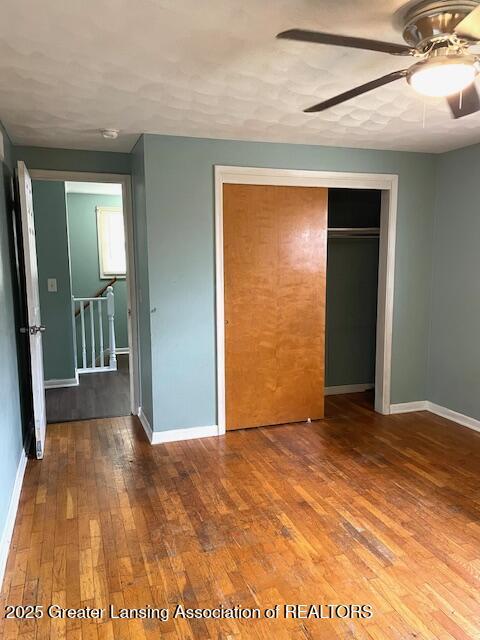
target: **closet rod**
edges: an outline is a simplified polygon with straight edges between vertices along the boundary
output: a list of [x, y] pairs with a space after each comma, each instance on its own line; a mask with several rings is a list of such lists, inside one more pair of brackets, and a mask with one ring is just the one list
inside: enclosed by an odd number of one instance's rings
[[379, 237], [380, 233], [380, 228], [376, 227], [365, 227], [361, 228], [357, 227], [341, 228], [340, 227], [336, 228], [328, 228], [328, 237], [344, 237], [359, 238], [357, 237], [370, 238]]

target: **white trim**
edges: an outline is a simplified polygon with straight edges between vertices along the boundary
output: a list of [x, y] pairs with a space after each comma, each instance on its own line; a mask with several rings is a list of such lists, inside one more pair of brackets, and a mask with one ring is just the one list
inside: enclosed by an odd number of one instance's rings
[[129, 355], [129, 370], [130, 392], [131, 413], [135, 415], [140, 401], [140, 355], [138, 325], [138, 311], [136, 267], [133, 216], [133, 202], [131, 180], [129, 175], [122, 183], [122, 200], [126, 219], [125, 222], [125, 230], [127, 261], [127, 302], [128, 306], [127, 313], [127, 324]]
[[391, 366], [393, 323], [394, 289], [396, 232], [396, 227], [398, 192], [398, 176], [392, 176], [391, 187], [382, 189], [381, 202], [380, 230], [378, 273], [376, 343], [375, 384], [375, 411], [382, 414], [388, 414], [390, 409], [391, 387]]
[[138, 417], [148, 439], [150, 443], [152, 443], [153, 435], [153, 430], [146, 416], [143, 411], [142, 407], [138, 407], [137, 414]]
[[213, 425], [211, 426], [201, 426], [167, 430], [165, 431], [157, 431], [153, 432], [151, 443], [153, 445], [193, 439], [196, 439], [208, 437], [214, 437], [220, 435], [218, 425]]
[[363, 392], [372, 389], [375, 387], [374, 383], [367, 384], [341, 385], [335, 386], [325, 387], [324, 391], [324, 395], [326, 396], [344, 394]]
[[415, 402], [410, 402], [394, 404], [390, 405], [390, 414], [399, 414], [420, 411], [424, 411], [428, 410], [428, 401], [413, 401]]
[[50, 379], [44, 381], [44, 385], [45, 389], [49, 389], [79, 386], [79, 376], [77, 371], [74, 378], [64, 379]]
[[137, 414], [149, 441], [153, 445], [164, 443], [168, 443], [193, 439], [197, 439], [207, 437], [212, 437], [220, 435], [218, 425], [182, 428], [178, 429], [171, 429], [163, 431], [153, 431], [149, 422], [141, 407], [139, 407]]
[[0, 592], [2, 591], [4, 576], [11, 542], [19, 503], [24, 476], [28, 459], [24, 449], [22, 450], [17, 468], [16, 476], [10, 502], [9, 508], [0, 543]]
[[280, 169], [215, 165], [215, 177], [222, 177], [222, 183], [235, 184], [247, 184], [289, 186], [302, 186], [334, 188], [371, 189], [387, 190], [391, 188], [392, 184], [398, 177], [397, 175], [327, 171]]
[[225, 433], [225, 346], [224, 319], [224, 278], [223, 255], [223, 184], [251, 184], [337, 188], [378, 189], [386, 192], [382, 197], [379, 268], [375, 397], [375, 411], [384, 414], [390, 413], [391, 368], [394, 286], [395, 252], [398, 176], [390, 174], [378, 174], [241, 167], [215, 165], [215, 214], [216, 286], [216, 344], [217, 366], [217, 414], [219, 434]]
[[471, 417], [431, 402], [427, 402], [428, 410], [432, 413], [452, 421], [476, 431], [480, 432], [480, 420]]
[[78, 374], [91, 374], [109, 372], [113, 372], [117, 371], [117, 366], [115, 361], [115, 365], [111, 367], [109, 366], [102, 366], [82, 368], [78, 368], [77, 371]]
[[428, 411], [434, 414], [471, 429], [480, 432], [480, 420], [474, 418], [439, 405], [429, 401], [418, 401], [414, 402], [411, 402], [395, 404], [391, 404], [390, 411], [393, 414], [397, 414], [421, 411]]
[[117, 183], [122, 185], [122, 200], [125, 219], [125, 230], [127, 261], [127, 292], [128, 314], [128, 334], [130, 351], [129, 366], [131, 413], [136, 416], [138, 410], [140, 394], [139, 385], [140, 355], [138, 333], [138, 313], [135, 265], [135, 253], [133, 227], [133, 204], [132, 199], [131, 176], [127, 174], [93, 173], [89, 172], [44, 170], [32, 169], [30, 173], [31, 178], [37, 180], [47, 180], [69, 182]]

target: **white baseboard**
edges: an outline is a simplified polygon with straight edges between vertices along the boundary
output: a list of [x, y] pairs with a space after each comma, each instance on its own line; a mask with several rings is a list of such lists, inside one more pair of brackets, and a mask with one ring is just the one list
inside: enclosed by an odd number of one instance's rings
[[396, 414], [420, 411], [427, 411], [461, 425], [480, 432], [480, 420], [468, 416], [429, 401], [418, 401], [414, 402], [394, 404], [390, 406], [390, 414]]
[[217, 436], [221, 434], [220, 433], [218, 425], [193, 427], [166, 430], [164, 431], [153, 431], [151, 426], [141, 407], [138, 408], [138, 416], [146, 434], [149, 440], [152, 445], [186, 440]]
[[2, 591], [3, 580], [9, 552], [16, 517], [23, 481], [28, 458], [23, 448], [17, 468], [17, 471], [5, 525], [1, 536], [0, 545], [0, 591]]
[[150, 443], [152, 443], [153, 433], [152, 427], [151, 426], [146, 416], [143, 411], [142, 407], [138, 407], [137, 415], [140, 421]]
[[412, 402], [393, 404], [390, 405], [390, 414], [398, 414], [411, 412], [422, 411], [428, 410], [428, 401], [415, 401]]
[[325, 387], [324, 392], [325, 396], [341, 394], [355, 393], [359, 392], [363, 392], [374, 388], [374, 383], [367, 383], [369, 384], [364, 384], [344, 385]]
[[445, 418], [457, 423], [461, 425], [480, 432], [480, 420], [471, 417], [441, 406], [432, 402], [428, 402], [428, 410], [433, 413], [437, 415]]
[[165, 443], [216, 436], [220, 435], [218, 425], [213, 425], [211, 426], [202, 426], [192, 427], [162, 431], [154, 431], [151, 443], [156, 444]]
[[57, 388], [78, 386], [79, 384], [78, 372], [74, 378], [64, 379], [50, 379], [44, 381], [44, 389], [50, 389]]

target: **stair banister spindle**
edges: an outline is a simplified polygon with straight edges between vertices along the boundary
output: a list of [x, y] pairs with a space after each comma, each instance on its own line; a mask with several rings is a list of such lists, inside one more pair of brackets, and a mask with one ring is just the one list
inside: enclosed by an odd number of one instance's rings
[[113, 289], [110, 285], [107, 289], [107, 293], [106, 297], [107, 303], [107, 311], [109, 331], [109, 368], [117, 370], [115, 335], [114, 316], [115, 314], [114, 297]]
[[[81, 322], [82, 366], [76, 369], [79, 374], [90, 373], [102, 371], [117, 371], [115, 329], [114, 321], [115, 313], [114, 293], [112, 285], [101, 289], [107, 292], [104, 297], [72, 298], [72, 317], [75, 331], [75, 318], [80, 315]], [[103, 319], [104, 321], [104, 310], [106, 310], [108, 325], [108, 338], [109, 360], [105, 365], [105, 341]], [[87, 345], [86, 338], [86, 325], [88, 321], [86, 314], [87, 308], [89, 311], [90, 333], [91, 345]], [[98, 322], [98, 337], [99, 343], [97, 352], [96, 337], [96, 322]], [[87, 362], [87, 347], [91, 356], [91, 362]], [[77, 363], [77, 345], [75, 351], [75, 360]], [[78, 302], [79, 308], [75, 308]]]
[[99, 331], [99, 344], [100, 366], [104, 368], [104, 352], [103, 331], [103, 327], [102, 304], [102, 298], [98, 298], [98, 309]]
[[94, 317], [94, 307], [93, 303], [90, 307], [90, 316], [91, 338], [91, 367], [96, 369], [96, 361], [95, 340]]
[[74, 340], [74, 368], [76, 372], [78, 368], [78, 342], [76, 328], [76, 310], [75, 299], [72, 295], [71, 300], [72, 321], [72, 325]]
[[86, 369], [87, 365], [86, 352], [85, 326], [84, 309], [84, 303], [82, 300], [80, 303], [81, 326], [82, 353], [83, 368]]

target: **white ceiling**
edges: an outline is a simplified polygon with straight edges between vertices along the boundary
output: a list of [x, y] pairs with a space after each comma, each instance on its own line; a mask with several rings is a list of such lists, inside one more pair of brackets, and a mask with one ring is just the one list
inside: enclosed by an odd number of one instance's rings
[[[0, 27], [0, 115], [14, 143], [62, 147], [129, 151], [141, 132], [184, 135], [438, 152], [480, 141], [480, 114], [453, 121], [442, 100], [427, 101], [425, 112], [423, 101], [402, 80], [321, 114], [303, 114], [302, 109], [328, 97], [411, 63], [411, 60], [370, 52], [275, 40], [275, 34], [288, 28], [301, 27], [401, 42], [401, 34], [393, 28], [393, 14], [403, 4], [397, 0], [106, 0], [59, 1], [3, 0]], [[112, 127], [121, 130], [118, 140], [104, 140], [97, 130]]]
[[80, 182], [71, 182], [67, 181], [65, 184], [65, 189], [66, 193], [92, 194], [99, 195], [97, 194], [106, 195], [122, 195], [122, 184], [108, 183]]

